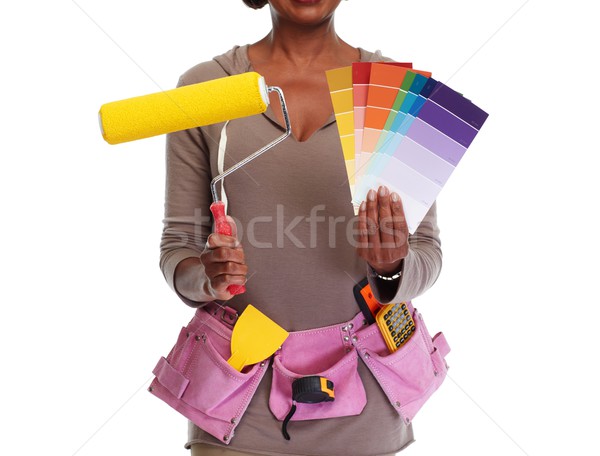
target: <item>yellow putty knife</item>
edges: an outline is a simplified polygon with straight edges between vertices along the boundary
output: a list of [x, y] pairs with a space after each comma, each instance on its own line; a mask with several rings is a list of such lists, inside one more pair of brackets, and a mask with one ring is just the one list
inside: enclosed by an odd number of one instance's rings
[[233, 329], [231, 340], [231, 356], [227, 361], [232, 367], [241, 372], [244, 366], [251, 365], [266, 359], [272, 355], [283, 343], [289, 335], [289, 333], [253, 306], [249, 304], [237, 320]]

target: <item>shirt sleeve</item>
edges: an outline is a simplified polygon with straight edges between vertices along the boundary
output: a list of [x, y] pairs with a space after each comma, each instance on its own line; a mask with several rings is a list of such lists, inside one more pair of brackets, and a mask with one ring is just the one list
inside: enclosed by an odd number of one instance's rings
[[375, 297], [380, 303], [385, 304], [392, 302], [398, 302], [409, 301], [422, 294], [434, 284], [440, 273], [442, 265], [442, 257], [441, 244], [437, 222], [437, 207], [435, 201], [415, 232], [409, 236], [409, 252], [402, 262], [400, 279], [389, 281], [379, 279], [372, 268], [367, 264], [367, 274], [368, 280]]
[[[180, 262], [191, 257], [200, 257], [212, 228], [212, 221], [209, 208], [211, 203], [210, 182], [212, 177], [208, 147], [200, 127], [166, 134], [166, 172], [165, 195], [165, 214], [160, 249], [160, 267], [168, 284], [186, 304], [195, 307], [201, 304], [190, 300], [178, 293], [175, 284], [175, 269]], [[183, 77], [179, 79], [178, 87], [186, 84]]]

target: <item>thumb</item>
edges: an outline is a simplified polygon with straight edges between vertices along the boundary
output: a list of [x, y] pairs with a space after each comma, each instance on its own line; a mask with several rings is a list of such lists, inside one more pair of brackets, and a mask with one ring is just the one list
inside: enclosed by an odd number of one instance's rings
[[232, 230], [232, 237], [236, 238], [237, 240], [238, 235], [238, 231], [237, 226], [234, 220], [231, 216], [227, 215], [226, 218], [226, 219], [230, 226]]

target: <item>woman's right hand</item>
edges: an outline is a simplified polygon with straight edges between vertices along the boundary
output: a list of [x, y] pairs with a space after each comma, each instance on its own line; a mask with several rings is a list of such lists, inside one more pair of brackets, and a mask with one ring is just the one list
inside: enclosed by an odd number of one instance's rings
[[232, 284], [239, 285], [245, 285], [248, 268], [246, 264], [243, 250], [237, 236], [237, 229], [235, 223], [232, 218], [228, 216], [227, 219], [232, 228], [232, 236], [213, 233], [208, 237], [206, 246], [200, 257], [207, 278], [208, 294], [219, 300], [229, 300], [233, 295], [226, 290]]

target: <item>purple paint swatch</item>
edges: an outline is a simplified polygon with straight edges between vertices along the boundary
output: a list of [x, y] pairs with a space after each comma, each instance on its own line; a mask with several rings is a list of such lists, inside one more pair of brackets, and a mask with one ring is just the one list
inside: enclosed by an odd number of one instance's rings
[[418, 116], [422, 120], [448, 136], [464, 146], [467, 147], [471, 144], [478, 131], [474, 128], [450, 112], [431, 101], [427, 101], [423, 106]]
[[488, 116], [488, 114], [457, 92], [442, 83], [438, 83], [430, 95], [429, 99], [448, 110], [478, 130], [481, 128]]
[[431, 180], [420, 174], [409, 166], [393, 157], [385, 164], [387, 165], [381, 175], [384, 180], [401, 183], [402, 192], [409, 195], [414, 199], [429, 207], [432, 205], [442, 187], [436, 184]]
[[454, 166], [457, 166], [467, 149], [455, 141], [424, 122], [420, 118], [416, 118], [407, 133], [406, 137], [411, 139]]
[[423, 176], [428, 178], [438, 185], [443, 186], [454, 170], [454, 166], [449, 163], [422, 145], [407, 137], [402, 142], [394, 154], [393, 157], [409, 166]]

